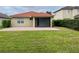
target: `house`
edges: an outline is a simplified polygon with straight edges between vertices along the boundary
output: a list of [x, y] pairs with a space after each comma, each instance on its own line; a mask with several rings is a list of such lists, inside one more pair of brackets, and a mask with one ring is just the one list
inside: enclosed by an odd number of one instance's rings
[[75, 16], [79, 14], [79, 6], [67, 6], [65, 7], [64, 7], [54, 12], [55, 16], [54, 15], [54, 19], [66, 19], [64, 18], [74, 19], [74, 15]]
[[2, 25], [2, 20], [8, 20], [8, 16], [6, 14], [0, 13], [0, 28]]
[[21, 13], [10, 16], [12, 17], [11, 22], [11, 26], [14, 27], [52, 27], [52, 20], [54, 15], [47, 13], [39, 12], [35, 12], [31, 11], [29, 12]]

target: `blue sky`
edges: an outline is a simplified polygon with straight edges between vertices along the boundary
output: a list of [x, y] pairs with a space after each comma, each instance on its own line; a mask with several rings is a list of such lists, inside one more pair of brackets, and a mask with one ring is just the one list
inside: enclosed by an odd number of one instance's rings
[[19, 13], [31, 11], [44, 12], [48, 11], [53, 12], [63, 7], [64, 6], [0, 6], [0, 12], [3, 13], [10, 15]]

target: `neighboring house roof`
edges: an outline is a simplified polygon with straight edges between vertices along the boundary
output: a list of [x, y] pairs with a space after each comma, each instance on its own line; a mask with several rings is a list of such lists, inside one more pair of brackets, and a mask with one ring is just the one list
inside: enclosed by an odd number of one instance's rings
[[68, 6], [64, 7], [54, 12], [55, 13], [61, 10], [68, 10], [79, 9], [79, 6]]
[[6, 14], [0, 13], [0, 18], [4, 18], [8, 17]]
[[30, 11], [32, 12], [28, 12], [17, 14], [10, 16], [12, 17], [52, 17], [54, 15], [50, 14], [41, 12], [36, 12]]

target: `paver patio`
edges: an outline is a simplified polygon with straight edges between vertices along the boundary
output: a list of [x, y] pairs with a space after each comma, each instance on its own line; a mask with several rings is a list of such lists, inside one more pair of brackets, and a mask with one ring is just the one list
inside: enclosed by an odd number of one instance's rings
[[5, 28], [0, 30], [1, 31], [27, 31], [40, 30], [60, 30], [58, 28], [52, 27], [54, 28], [46, 27], [34, 27], [36, 28], [32, 27], [12, 27], [8, 28]]

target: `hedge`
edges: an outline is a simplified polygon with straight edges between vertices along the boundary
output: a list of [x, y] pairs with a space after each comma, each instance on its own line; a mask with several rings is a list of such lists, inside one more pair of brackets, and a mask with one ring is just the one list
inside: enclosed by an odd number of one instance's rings
[[9, 20], [3, 20], [2, 23], [2, 27], [5, 28], [12, 26], [11, 25], [11, 21]]
[[72, 20], [53, 20], [54, 25], [57, 26], [65, 27], [73, 29], [79, 30], [79, 19], [76, 19]]

